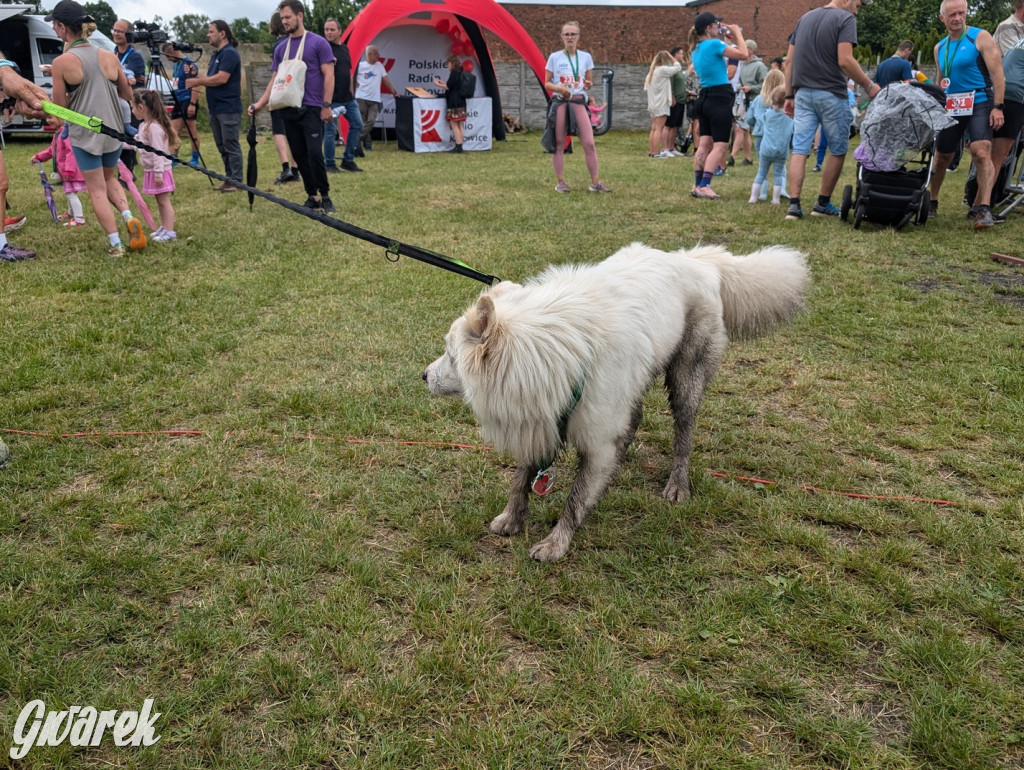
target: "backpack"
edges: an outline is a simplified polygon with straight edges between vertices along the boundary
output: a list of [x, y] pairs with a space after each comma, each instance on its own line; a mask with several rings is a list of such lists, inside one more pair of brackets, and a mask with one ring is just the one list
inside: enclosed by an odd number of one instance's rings
[[460, 96], [466, 99], [472, 98], [475, 94], [476, 76], [470, 72], [462, 71], [458, 92]]

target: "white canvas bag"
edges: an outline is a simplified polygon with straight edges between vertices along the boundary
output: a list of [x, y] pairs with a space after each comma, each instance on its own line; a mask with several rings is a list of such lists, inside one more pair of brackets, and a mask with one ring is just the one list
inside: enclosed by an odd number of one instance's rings
[[[274, 110], [291, 107], [296, 108], [301, 107], [304, 95], [307, 66], [302, 57], [306, 34], [304, 33], [294, 57], [290, 59], [282, 58], [272, 85], [269, 102], [269, 109]], [[285, 43], [284, 56], [288, 51], [289, 41]]]

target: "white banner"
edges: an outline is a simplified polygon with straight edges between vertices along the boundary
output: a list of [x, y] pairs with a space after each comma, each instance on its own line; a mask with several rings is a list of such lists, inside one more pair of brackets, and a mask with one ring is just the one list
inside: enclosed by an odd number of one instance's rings
[[[445, 117], [447, 103], [442, 99], [412, 99], [413, 119], [413, 137], [415, 152], [444, 152], [452, 149], [454, 144], [450, 127]], [[465, 151], [475, 151], [490, 150], [492, 145], [492, 100], [488, 97], [467, 99], [467, 116], [463, 147]]]
[[[422, 22], [407, 19], [401, 24], [384, 29], [374, 38], [373, 43], [378, 49], [392, 85], [402, 94], [407, 86], [416, 86], [438, 94], [444, 92], [432, 83], [435, 77], [446, 82], [449, 75], [446, 59], [451, 53], [451, 41], [447, 35], [439, 34], [430, 21]], [[389, 94], [383, 94], [379, 120], [389, 129], [393, 129], [395, 124], [395, 98]], [[474, 74], [478, 73], [479, 63], [475, 55], [459, 57], [472, 60]], [[484, 92], [482, 80], [477, 75], [476, 94], [482, 96]]]

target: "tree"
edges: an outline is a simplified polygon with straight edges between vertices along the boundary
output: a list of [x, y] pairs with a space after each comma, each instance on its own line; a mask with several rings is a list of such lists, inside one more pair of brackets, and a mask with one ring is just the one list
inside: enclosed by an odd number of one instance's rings
[[259, 26], [254, 26], [247, 17], [243, 17], [230, 22], [230, 26], [234, 37], [241, 43], [265, 43], [273, 41], [273, 37], [270, 35], [268, 22], [260, 22]]
[[[858, 15], [858, 53], [868, 51], [875, 56], [887, 56], [894, 53], [899, 42], [907, 38], [915, 43], [915, 50], [920, 51], [922, 60], [930, 63], [935, 44], [946, 35], [945, 27], [939, 19], [939, 0], [889, 0], [863, 6]], [[968, 24], [993, 32], [997, 24], [1013, 11], [1013, 0], [968, 0]]]
[[206, 42], [210, 20], [208, 16], [201, 14], [184, 14], [173, 18], [168, 25], [170, 31], [175, 40], [190, 42]]
[[367, 4], [369, 0], [313, 0], [311, 6], [307, 6], [307, 12], [304, 19], [306, 28], [322, 34], [324, 22], [329, 18], [335, 18], [343, 31], [355, 17]]
[[95, 19], [98, 29], [103, 32], [108, 33], [119, 18], [115, 10], [104, 0], [99, 0], [94, 3], [90, 2], [84, 4], [85, 11]]

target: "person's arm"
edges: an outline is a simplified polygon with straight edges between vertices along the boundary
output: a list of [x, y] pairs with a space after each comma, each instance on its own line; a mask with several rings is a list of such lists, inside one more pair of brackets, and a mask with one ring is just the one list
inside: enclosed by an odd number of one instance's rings
[[271, 72], [270, 79], [262, 96], [254, 104], [250, 105], [248, 112], [251, 116], [263, 109], [269, 101], [271, 90], [277, 74], [276, 70]]
[[328, 62], [322, 63], [320, 67], [324, 82], [323, 89], [323, 96], [321, 106], [321, 118], [326, 122], [332, 121], [332, 109], [330, 105], [333, 101], [334, 85], [335, 78], [334, 67], [335, 62], [332, 60]]
[[727, 58], [739, 61], [744, 61], [749, 58], [750, 53], [747, 47], [740, 28], [738, 25], [725, 25], [727, 29], [731, 31], [730, 37], [734, 42], [732, 46], [727, 46], [723, 52], [723, 56]]
[[392, 94], [397, 94], [398, 92], [392, 84], [389, 78], [385, 74], [382, 78], [382, 85]]
[[[50, 99], [55, 104], [66, 107], [67, 103], [66, 83], [64, 77], [67, 70], [67, 60], [64, 55], [60, 55], [53, 61], [51, 70], [52, 84], [52, 95], [48, 95], [42, 98]], [[12, 68], [4, 67], [0, 67], [0, 78], [9, 73], [12, 75], [17, 75]], [[4, 92], [11, 96], [6, 82], [3, 82], [3, 88]]]
[[987, 31], [982, 30], [978, 35], [977, 43], [992, 81], [993, 103], [989, 118], [990, 126], [995, 129], [1001, 128], [1004, 122], [1004, 112], [1002, 106], [1005, 95], [1005, 80], [999, 48], [994, 39]]
[[225, 70], [221, 70], [213, 75], [199, 76], [187, 78], [185, 82], [186, 88], [192, 89], [200, 86], [211, 87], [217, 87], [225, 85], [230, 79], [231, 73]]
[[873, 99], [881, 90], [880, 86], [869, 78], [863, 71], [853, 54], [853, 45], [848, 42], [839, 42], [837, 46], [837, 57], [839, 65], [846, 76], [864, 89], [869, 99]]
[[792, 77], [793, 58], [795, 49], [792, 43], [788, 47], [787, 55], [783, 63], [783, 69], [785, 81], [785, 98], [783, 110], [787, 116], [793, 117], [794, 113], [794, 103], [795, 95]]
[[571, 90], [566, 87], [556, 83], [553, 80], [553, 72], [549, 70], [545, 70], [545, 79], [544, 88], [552, 93], [556, 93], [567, 99], [571, 94]]
[[583, 86], [585, 90], [589, 91], [592, 86], [592, 76], [593, 70], [588, 70], [584, 73], [583, 80]]

